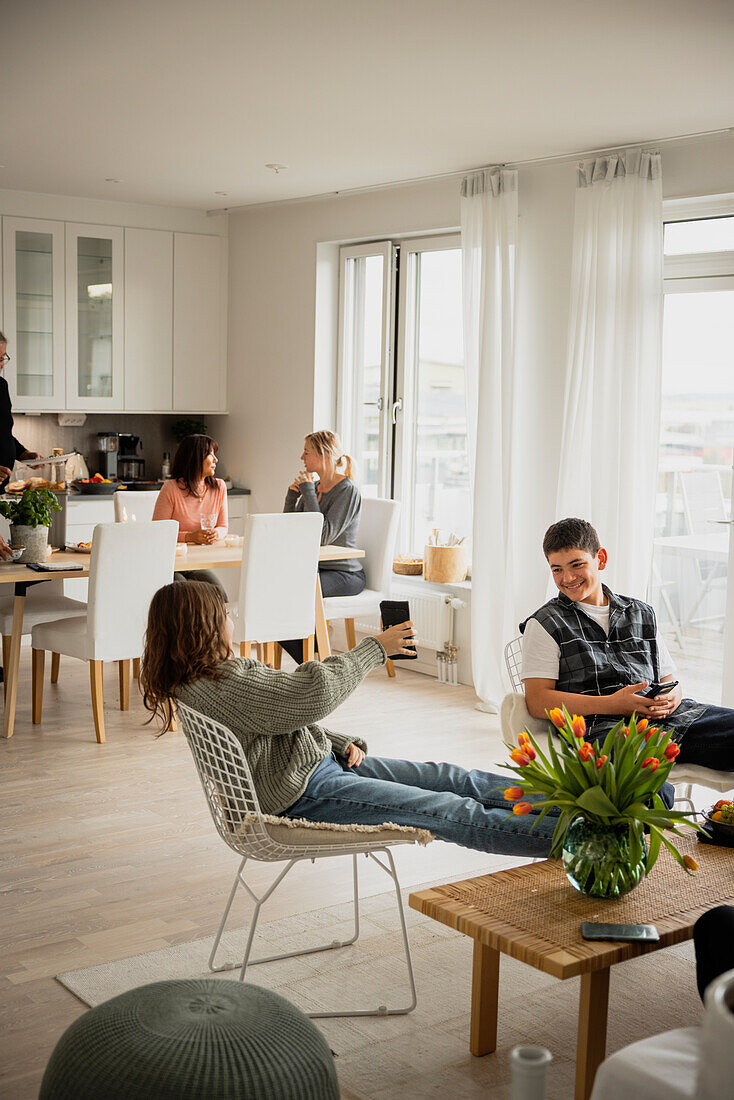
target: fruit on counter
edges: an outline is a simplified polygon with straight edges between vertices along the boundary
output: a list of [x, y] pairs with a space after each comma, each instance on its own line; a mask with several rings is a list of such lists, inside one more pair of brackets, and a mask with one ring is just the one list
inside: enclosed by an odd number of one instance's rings
[[734, 801], [723, 799], [716, 803], [710, 816], [713, 821], [719, 822], [729, 825], [734, 825]]
[[104, 478], [101, 474], [98, 473], [90, 478], [86, 478], [78, 479], [82, 483], [111, 483], [111, 479]]
[[87, 550], [91, 549], [92, 545], [91, 541], [80, 541], [76, 544], [79, 549]]

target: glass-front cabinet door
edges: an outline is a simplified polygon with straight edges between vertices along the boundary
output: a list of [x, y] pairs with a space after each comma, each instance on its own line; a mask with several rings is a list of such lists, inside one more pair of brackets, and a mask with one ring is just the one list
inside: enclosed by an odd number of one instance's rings
[[66, 380], [66, 408], [122, 410], [124, 401], [123, 382], [124, 359], [123, 336], [123, 247], [124, 231], [120, 228], [66, 223], [66, 313], [67, 317]]
[[4, 369], [15, 411], [54, 411], [65, 408], [64, 327], [64, 222], [5, 217], [2, 221], [3, 235], [3, 281], [4, 293], [2, 330], [7, 338], [10, 360]]

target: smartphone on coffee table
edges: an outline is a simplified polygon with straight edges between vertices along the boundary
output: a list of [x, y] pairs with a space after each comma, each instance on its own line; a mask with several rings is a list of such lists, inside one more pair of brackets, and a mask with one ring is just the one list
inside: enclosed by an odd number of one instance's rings
[[[410, 620], [409, 601], [382, 600], [380, 604], [380, 610], [383, 628], [384, 629]], [[390, 660], [413, 660], [418, 658], [416, 647], [410, 646], [410, 653], [388, 654]]]

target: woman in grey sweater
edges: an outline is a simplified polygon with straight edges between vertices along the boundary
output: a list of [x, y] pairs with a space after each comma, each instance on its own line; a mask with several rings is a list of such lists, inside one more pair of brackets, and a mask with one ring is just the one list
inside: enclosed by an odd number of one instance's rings
[[445, 763], [417, 762], [368, 756], [366, 742], [334, 731], [321, 724], [389, 654], [403, 653], [412, 637], [412, 623], [402, 623], [360, 643], [348, 653], [306, 663], [290, 673], [272, 669], [249, 658], [234, 658], [231, 649], [232, 626], [221, 591], [213, 585], [192, 581], [184, 585], [172, 583], [157, 591], [151, 603], [140, 675], [145, 707], [168, 724], [175, 699], [228, 727], [240, 741], [247, 756], [261, 808], [266, 813], [323, 822], [350, 824], [378, 824], [389, 822], [428, 829], [440, 839], [484, 851], [530, 856], [548, 856], [555, 820], [551, 815], [539, 821], [536, 811], [520, 817], [501, 793], [510, 781], [506, 777]]
[[[283, 508], [284, 512], [321, 512], [324, 517], [321, 544], [356, 547], [361, 513], [361, 494], [353, 478], [354, 464], [350, 456], [344, 453], [339, 437], [333, 431], [321, 430], [306, 435], [301, 459], [305, 469], [298, 473], [288, 490]], [[347, 559], [319, 563], [319, 573], [323, 597], [356, 595], [364, 589], [366, 582], [365, 573], [358, 559]], [[288, 640], [280, 643], [298, 664], [303, 660], [302, 641]]]

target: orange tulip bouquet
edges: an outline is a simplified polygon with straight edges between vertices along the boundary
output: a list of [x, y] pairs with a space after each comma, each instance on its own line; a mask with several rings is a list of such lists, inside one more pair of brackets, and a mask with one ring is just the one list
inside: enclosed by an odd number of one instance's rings
[[[561, 857], [569, 880], [578, 890], [595, 897], [618, 897], [635, 887], [653, 867], [663, 844], [687, 872], [698, 868], [694, 860], [680, 853], [668, 834], [682, 835], [680, 826], [694, 823], [691, 814], [667, 809], [659, 793], [680, 750], [667, 732], [633, 716], [626, 725], [622, 720], [596, 745], [586, 740], [586, 723], [582, 715], [571, 716], [566, 709], [554, 708], [548, 716], [559, 737], [555, 743], [551, 731], [545, 752], [527, 730], [519, 735], [517, 746], [507, 744], [512, 762], [510, 768], [521, 778], [522, 786], [509, 787], [504, 796], [514, 803], [513, 814], [524, 814], [540, 808], [539, 821], [555, 808], [560, 812], [552, 840], [551, 857]], [[527, 793], [543, 796], [533, 804], [524, 800]]]

